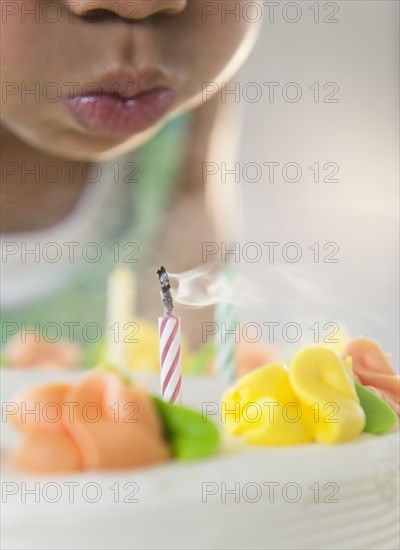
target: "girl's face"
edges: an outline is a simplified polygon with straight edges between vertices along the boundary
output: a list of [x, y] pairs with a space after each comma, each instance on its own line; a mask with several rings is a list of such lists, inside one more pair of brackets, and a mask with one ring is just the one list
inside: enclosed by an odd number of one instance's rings
[[1, 50], [2, 108], [2, 123], [26, 142], [50, 153], [81, 160], [98, 159], [122, 153], [141, 144], [162, 126], [168, 118], [200, 103], [217, 91], [233, 75], [251, 49], [259, 27], [254, 16], [236, 0], [28, 0], [24, 2], [2, 2], [2, 46]]

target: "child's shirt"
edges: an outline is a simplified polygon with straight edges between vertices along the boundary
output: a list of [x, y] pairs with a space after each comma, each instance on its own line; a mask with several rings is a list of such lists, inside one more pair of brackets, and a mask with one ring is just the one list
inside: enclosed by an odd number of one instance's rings
[[61, 338], [87, 345], [86, 363], [91, 361], [93, 353], [104, 342], [107, 280], [110, 273], [120, 262], [138, 272], [146, 268], [146, 258], [152, 248], [162, 215], [176, 187], [185, 152], [185, 145], [188, 128], [188, 117], [184, 116], [171, 122], [146, 145], [129, 156], [117, 159], [101, 165], [93, 163], [88, 172], [88, 181], [76, 207], [63, 221], [48, 230], [29, 233], [7, 234], [2, 236], [2, 270], [1, 285], [2, 307], [2, 348], [16, 332], [26, 329], [36, 329], [44, 340], [55, 341]]

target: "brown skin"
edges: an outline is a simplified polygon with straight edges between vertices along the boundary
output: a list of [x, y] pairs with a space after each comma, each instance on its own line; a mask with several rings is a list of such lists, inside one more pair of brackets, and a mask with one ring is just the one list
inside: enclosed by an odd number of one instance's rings
[[[56, 2], [48, 0], [28, 0], [23, 3], [10, 3], [17, 7], [16, 14], [7, 12], [1, 23], [1, 78], [4, 94], [1, 111], [1, 158], [3, 163], [38, 163], [42, 166], [55, 161], [63, 168], [66, 160], [79, 161], [83, 169], [85, 162], [114, 158], [140, 146], [153, 136], [171, 117], [200, 106], [198, 120], [208, 120], [207, 128], [201, 123], [193, 128], [200, 136], [192, 138], [188, 158], [193, 161], [190, 172], [186, 167], [182, 176], [181, 190], [170, 219], [175, 220], [177, 240], [170, 238], [171, 250], [175, 249], [182, 236], [182, 223], [190, 222], [185, 231], [187, 242], [179, 244], [197, 252], [185, 255], [185, 261], [174, 263], [174, 271], [191, 267], [200, 260], [198, 243], [210, 237], [200, 169], [205, 156], [209, 133], [212, 129], [215, 107], [202, 105], [203, 82], [223, 83], [229, 80], [243, 63], [255, 40], [260, 25], [230, 16], [222, 23], [221, 12], [234, 10], [238, 3], [232, 0], [58, 0], [58, 13], [50, 8]], [[85, 86], [115, 72], [124, 70], [135, 73], [152, 72], [150, 86], [168, 86], [177, 92], [177, 99], [169, 113], [150, 130], [125, 138], [108, 136], [82, 128], [72, 117], [65, 104], [69, 96], [84, 92]], [[71, 179], [65, 170], [57, 184], [44, 181], [22, 183], [19, 168], [16, 174], [2, 179], [1, 197], [2, 203], [1, 232], [31, 231], [50, 227], [65, 217], [74, 207], [86, 183], [78, 175], [83, 172], [78, 167], [76, 179]], [[45, 92], [49, 83], [55, 83], [64, 95], [56, 102], [49, 101]], [[23, 92], [37, 88], [39, 98]], [[193, 212], [199, 227], [192, 227]], [[205, 17], [205, 8], [216, 12]], [[36, 17], [27, 13], [39, 9]], [[165, 261], [174, 259], [168, 253]]]
[[[76, 204], [85, 185], [82, 177], [83, 163], [68, 169], [68, 165], [61, 157], [54, 157], [43, 151], [32, 148], [29, 144], [21, 140], [5, 127], [1, 125], [0, 129], [1, 141], [1, 157], [3, 165], [3, 176], [1, 180], [1, 206], [0, 229], [2, 233], [38, 230], [52, 226], [67, 215]], [[60, 177], [55, 183], [45, 178], [40, 177], [43, 172], [43, 167], [48, 166], [48, 162], [55, 163], [63, 172], [55, 177]], [[24, 164], [28, 169], [33, 169], [34, 173], [25, 175]], [[54, 177], [49, 170], [49, 178]]]
[[[203, 6], [211, 3], [200, 0], [117, 0], [99, 0], [93, 1], [59, 0], [63, 15], [55, 24], [41, 13], [38, 22], [28, 15], [23, 23], [21, 13], [7, 17], [2, 29], [2, 82], [15, 87], [16, 92], [9, 91], [2, 107], [2, 123], [25, 141], [49, 153], [73, 159], [90, 160], [113, 156], [130, 150], [149, 138], [149, 132], [126, 139], [95, 135], [79, 127], [65, 108], [64, 101], [50, 102], [45, 97], [48, 83], [57, 83], [65, 98], [84, 90], [86, 85], [113, 71], [128, 69], [138, 73], [151, 70], [159, 71], [160, 75], [151, 78], [153, 85], [166, 85], [176, 90], [178, 97], [170, 117], [200, 103], [203, 82], [227, 80], [239, 66], [250, 47], [258, 26], [244, 21], [237, 23], [233, 17], [222, 23], [220, 15], [210, 16], [204, 21]], [[22, 87], [31, 91], [39, 84], [39, 103], [32, 93], [21, 103]], [[101, 9], [105, 20], [89, 21], [87, 16]], [[216, 7], [235, 5], [235, 1], [215, 0]], [[44, 5], [49, 1], [28, 0], [27, 6]], [[139, 11], [132, 9], [132, 5], [138, 6]], [[152, 128], [151, 135], [159, 128]], [[97, 6], [98, 10], [88, 10]]]
[[[1, 63], [2, 89], [7, 91], [3, 99], [1, 113], [2, 139], [2, 163], [28, 158], [42, 163], [58, 161], [63, 166], [63, 159], [98, 161], [125, 153], [146, 141], [172, 116], [200, 104], [203, 82], [226, 80], [238, 67], [251, 47], [258, 25], [228, 17], [226, 23], [221, 23], [221, 6], [229, 10], [236, 2], [215, 0], [216, 15], [210, 15], [204, 20], [204, 9], [211, 4], [202, 0], [96, 0], [59, 0], [59, 12], [52, 11], [46, 4], [55, 4], [46, 0], [29, 0], [21, 5], [16, 3], [17, 13], [7, 13], [2, 22]], [[165, 85], [177, 91], [178, 96], [171, 112], [159, 124], [147, 131], [125, 139], [101, 135], [81, 128], [66, 109], [65, 102], [70, 96], [83, 91], [88, 83], [96, 82], [105, 75], [123, 69], [135, 72], [157, 71], [158, 75], [151, 78], [151, 85]], [[17, 191], [13, 188], [21, 182], [19, 172], [14, 178], [10, 175], [1, 192], [5, 207], [2, 231], [32, 230], [50, 226], [72, 209], [82, 188], [82, 182], [73, 182], [61, 200], [55, 200], [55, 212], [47, 218], [48, 209], [42, 207], [44, 195], [53, 195], [55, 186], [44, 182]], [[55, 93], [48, 83], [55, 83], [64, 96], [55, 102], [49, 101], [45, 94]], [[39, 97], [23, 91], [36, 89]], [[14, 134], [17, 139], [8, 139], [4, 132]], [[37, 15], [29, 15], [29, 11], [36, 9]]]

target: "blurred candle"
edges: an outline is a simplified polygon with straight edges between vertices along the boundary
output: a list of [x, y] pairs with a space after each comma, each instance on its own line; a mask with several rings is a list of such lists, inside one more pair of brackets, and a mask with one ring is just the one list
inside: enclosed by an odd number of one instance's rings
[[235, 379], [237, 352], [236, 347], [238, 342], [236, 342], [237, 336], [237, 313], [236, 308], [232, 301], [233, 294], [234, 274], [232, 266], [229, 264], [220, 272], [218, 285], [220, 289], [220, 300], [217, 304], [215, 310], [215, 321], [217, 329], [214, 339], [215, 351], [215, 364], [217, 375], [225, 384], [229, 384]]
[[129, 268], [122, 266], [118, 266], [109, 277], [108, 286], [107, 313], [107, 325], [106, 330], [107, 338], [106, 361], [120, 368], [127, 368], [128, 360], [128, 349], [130, 336], [133, 331], [133, 319], [135, 311], [136, 293], [136, 279], [134, 274]]

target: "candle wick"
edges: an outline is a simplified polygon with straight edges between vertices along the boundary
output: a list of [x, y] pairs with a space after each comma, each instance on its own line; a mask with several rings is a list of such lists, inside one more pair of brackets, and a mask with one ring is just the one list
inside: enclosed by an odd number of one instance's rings
[[173, 302], [171, 294], [171, 287], [169, 281], [168, 273], [162, 265], [161, 268], [157, 272], [159, 278], [161, 289], [161, 295], [162, 301], [164, 305], [164, 315], [171, 316], [173, 311]]

